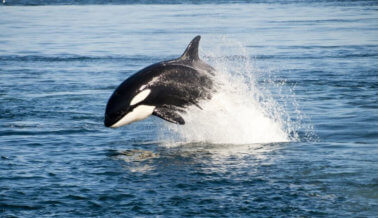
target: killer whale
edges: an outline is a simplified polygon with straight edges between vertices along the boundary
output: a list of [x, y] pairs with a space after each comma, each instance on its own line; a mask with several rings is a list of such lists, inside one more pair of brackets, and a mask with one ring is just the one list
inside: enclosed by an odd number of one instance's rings
[[201, 37], [197, 35], [189, 44], [183, 54], [179, 58], [153, 64], [139, 71], [128, 78], [118, 86], [109, 99], [106, 107], [104, 123], [105, 126], [115, 128], [140, 120], [144, 119], [152, 115], [156, 116], [173, 123], [182, 125], [186, 122], [179, 113], [183, 113], [188, 106], [194, 105], [200, 108], [199, 103], [201, 100], [210, 99], [211, 95], [214, 90], [213, 78], [215, 69], [199, 58], [198, 53], [199, 44]]

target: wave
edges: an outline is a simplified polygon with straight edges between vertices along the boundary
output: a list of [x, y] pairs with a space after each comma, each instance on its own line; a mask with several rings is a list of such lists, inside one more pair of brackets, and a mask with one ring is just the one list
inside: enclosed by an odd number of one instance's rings
[[[301, 50], [311, 51], [311, 53], [303, 54], [303, 52], [297, 52], [302, 54], [297, 56], [294, 52], [284, 54], [268, 55], [255, 55], [249, 57], [245, 55], [233, 55], [225, 54], [220, 58], [227, 59], [236, 59], [241, 60], [246, 58], [267, 59], [327, 59], [350, 58], [354, 58], [377, 57], [378, 55], [377, 50], [378, 46], [373, 44], [367, 44], [363, 45], [334, 45], [330, 46], [324, 45], [303, 45], [277, 46], [278, 49], [287, 50], [296, 50], [303, 51]], [[133, 61], [137, 62], [142, 61], [149, 61], [154, 62], [161, 61], [162, 56], [134, 55], [111, 55], [99, 56], [71, 54], [42, 55], [27, 54], [29, 55], [0, 55], [0, 61], [4, 62], [5, 61], [42, 62], [73, 62], [110, 61]], [[259, 45], [248, 45], [247, 48], [268, 49], [267, 46]], [[163, 58], [166, 59], [172, 59], [176, 57], [174, 56]], [[208, 56], [204, 58], [212, 59], [214, 56]]]
[[376, 54], [354, 54], [334, 55], [303, 55], [299, 56], [293, 55], [256, 55], [255, 58], [258, 59], [279, 59], [277, 60], [289, 59], [298, 60], [298, 59], [302, 60], [307, 59], [344, 59], [353, 58], [378, 57], [378, 53], [374, 53]]
[[158, 57], [145, 56], [141, 55], [133, 56], [91, 56], [69, 55], [55, 55], [51, 56], [45, 55], [0, 55], [0, 61], [11, 61], [34, 62], [80, 62], [103, 61], [144, 61], [149, 60], [154, 61], [158, 61]]
[[4, 0], [2, 5], [19, 5], [28, 6], [51, 5], [111, 5], [120, 5], [143, 4], [232, 4], [251, 3], [255, 3], [262, 4], [260, 3], [271, 4], [315, 4], [317, 5], [322, 3], [334, 5], [348, 6], [355, 5], [377, 5], [377, 1], [373, 0], [309, 0], [305, 1], [301, 0], [200, 0], [202, 1], [196, 0], [31, 0]]

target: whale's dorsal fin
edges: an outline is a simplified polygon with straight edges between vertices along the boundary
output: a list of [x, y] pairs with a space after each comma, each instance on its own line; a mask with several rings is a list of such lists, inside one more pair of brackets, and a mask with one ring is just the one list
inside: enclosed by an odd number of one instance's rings
[[198, 51], [199, 44], [201, 37], [202, 36], [198, 35], [191, 41], [183, 54], [180, 58], [182, 60], [199, 60]]

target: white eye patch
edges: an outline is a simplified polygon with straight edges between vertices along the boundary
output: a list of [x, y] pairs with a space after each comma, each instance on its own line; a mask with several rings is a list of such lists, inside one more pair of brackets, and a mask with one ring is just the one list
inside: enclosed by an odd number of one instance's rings
[[131, 106], [136, 104], [142, 101], [147, 98], [147, 97], [150, 93], [151, 91], [150, 89], [146, 89], [139, 93], [135, 96], [134, 97], [131, 101], [130, 104]]

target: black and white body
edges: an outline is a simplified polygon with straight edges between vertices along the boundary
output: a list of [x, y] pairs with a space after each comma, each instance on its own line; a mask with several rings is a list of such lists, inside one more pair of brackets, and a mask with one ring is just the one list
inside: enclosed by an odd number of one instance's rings
[[110, 98], [107, 104], [104, 123], [106, 127], [116, 128], [140, 120], [144, 119], [152, 115], [157, 116], [167, 121], [178, 124], [186, 124], [180, 113], [184, 112], [188, 106], [195, 105], [200, 108], [198, 104], [201, 100], [210, 99], [213, 88], [213, 84], [212, 77], [215, 70], [209, 65], [200, 59], [198, 55], [198, 49], [200, 36], [196, 36], [190, 43], [181, 57], [177, 59], [160, 62], [149, 66], [143, 69], [131, 76], [118, 86]]

